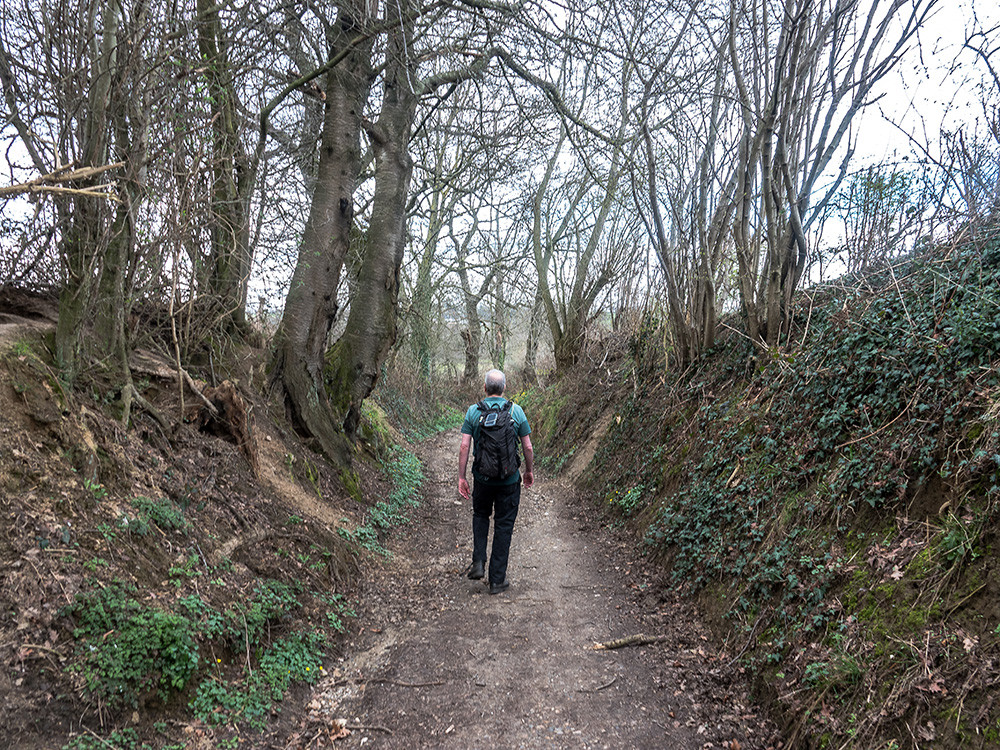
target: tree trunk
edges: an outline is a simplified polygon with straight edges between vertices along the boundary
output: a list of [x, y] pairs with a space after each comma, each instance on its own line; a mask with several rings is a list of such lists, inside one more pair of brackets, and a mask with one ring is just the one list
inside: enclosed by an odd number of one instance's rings
[[[71, 222], [62, 242], [66, 276], [61, 294], [55, 339], [56, 359], [62, 378], [71, 384], [79, 372], [84, 326], [92, 310], [103, 266], [103, 248], [107, 243], [106, 226], [108, 214], [108, 204], [90, 197], [82, 196], [72, 199], [72, 208], [67, 205], [65, 211]], [[81, 140], [82, 161], [84, 166], [101, 166], [107, 163], [109, 150], [112, 79], [116, 75], [118, 30], [121, 20], [121, 6], [119, 0], [112, 0], [104, 6], [101, 22], [101, 47], [95, 51], [91, 72], [91, 84]], [[92, 38], [97, 36], [95, 28]]]
[[[108, 364], [108, 368], [120, 394], [120, 418], [123, 425], [129, 426], [134, 389], [129, 360], [131, 345], [128, 324], [134, 297], [128, 283], [136, 264], [137, 242], [136, 217], [143, 198], [149, 147], [149, 116], [140, 78], [130, 76], [128, 80], [120, 82], [119, 90], [125, 92], [117, 106], [113, 108], [111, 117], [116, 143], [115, 161], [122, 161], [126, 164], [118, 191], [120, 200], [112, 222], [105, 258], [105, 267], [100, 279], [95, 324], [98, 335], [98, 345]], [[148, 11], [148, 2], [139, 2], [134, 7], [129, 32], [128, 51], [136, 56], [142, 47], [135, 35], [144, 33]], [[143, 68], [134, 60], [123, 61], [122, 69], [143, 75]]]
[[476, 224], [474, 220], [474, 226], [467, 231], [464, 239], [457, 252], [457, 271], [463, 296], [463, 302], [466, 315], [467, 327], [460, 332], [464, 345], [465, 361], [463, 375], [463, 383], [469, 386], [474, 385], [480, 376], [480, 353], [482, 341], [482, 323], [477, 307], [484, 297], [497, 271], [498, 266], [494, 265], [486, 276], [477, 293], [473, 292], [470, 284], [466, 260], [473, 239], [477, 234]]
[[419, 377], [426, 382], [430, 380], [433, 343], [433, 296], [432, 265], [437, 249], [441, 226], [441, 189], [436, 183], [431, 201], [429, 224], [413, 290], [413, 300], [410, 317], [411, 343]]
[[197, 37], [212, 114], [212, 128], [211, 255], [209, 263], [208, 291], [212, 296], [212, 307], [223, 323], [223, 328], [232, 331], [242, 330], [246, 322], [246, 295], [251, 263], [249, 212], [249, 194], [252, 189], [246, 152], [240, 136], [242, 128], [238, 113], [238, 103], [216, 0], [197, 0], [198, 30]]
[[[275, 336], [275, 349], [270, 371], [270, 382], [283, 399], [291, 422], [305, 436], [315, 438], [329, 458], [347, 463], [350, 455], [327, 395], [323, 374], [327, 339], [338, 309], [336, 293], [344, 260], [349, 248], [354, 211], [354, 192], [361, 160], [361, 116], [369, 94], [372, 40], [356, 43], [348, 55], [326, 74], [326, 103], [316, 184], [282, 318]], [[351, 0], [340, 4], [336, 23], [329, 32], [331, 56], [347, 46], [368, 20], [365, 2]]]
[[527, 333], [525, 358], [523, 372], [523, 377], [526, 384], [531, 385], [538, 383], [537, 364], [537, 356], [541, 334], [543, 300], [537, 290], [531, 307]]
[[406, 241], [406, 208], [413, 163], [408, 150], [418, 98], [410, 82], [416, 73], [408, 55], [412, 47], [412, 16], [408, 15], [387, 34], [387, 60], [382, 107], [377, 123], [370, 129], [376, 148], [375, 187], [370, 221], [364, 240], [363, 259], [344, 332], [329, 354], [328, 387], [335, 412], [348, 438], [354, 440], [360, 419], [362, 402], [374, 388], [382, 365], [397, 335], [397, 309], [400, 269]]

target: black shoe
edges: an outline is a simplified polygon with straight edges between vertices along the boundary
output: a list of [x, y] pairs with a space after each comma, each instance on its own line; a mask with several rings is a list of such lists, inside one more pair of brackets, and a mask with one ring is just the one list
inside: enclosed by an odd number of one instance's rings
[[485, 561], [473, 561], [468, 574], [468, 578], [475, 580], [483, 579], [485, 575]]
[[508, 589], [510, 584], [508, 580], [505, 579], [502, 583], [490, 583], [489, 592], [491, 595], [500, 593]]

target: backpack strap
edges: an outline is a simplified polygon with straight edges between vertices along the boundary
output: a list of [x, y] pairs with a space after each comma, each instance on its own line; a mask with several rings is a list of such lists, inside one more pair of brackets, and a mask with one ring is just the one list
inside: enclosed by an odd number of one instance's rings
[[475, 406], [482, 412], [496, 411], [499, 412], [511, 410], [513, 404], [512, 400], [506, 400], [504, 404], [500, 405], [488, 405], [484, 400], [480, 400]]

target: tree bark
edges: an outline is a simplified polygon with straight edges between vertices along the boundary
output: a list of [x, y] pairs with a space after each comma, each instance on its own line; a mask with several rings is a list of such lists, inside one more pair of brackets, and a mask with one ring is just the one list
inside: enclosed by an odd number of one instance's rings
[[457, 272], [462, 290], [466, 319], [466, 327], [460, 333], [464, 346], [464, 358], [463, 383], [469, 386], [474, 385], [480, 376], [480, 353], [482, 341], [482, 322], [478, 310], [478, 306], [486, 294], [491, 283], [497, 272], [497, 264], [492, 267], [480, 286], [478, 292], [473, 292], [470, 282], [467, 265], [467, 258], [472, 240], [477, 234], [477, 224], [473, 219], [473, 227], [468, 230], [463, 241], [458, 249]]
[[[62, 378], [70, 384], [74, 381], [80, 369], [84, 325], [93, 307], [103, 265], [103, 252], [107, 244], [106, 224], [109, 211], [105, 202], [81, 195], [66, 203], [63, 210], [71, 222], [64, 236], [62, 244], [66, 276], [61, 294], [55, 338], [56, 359]], [[111, 129], [112, 81], [117, 74], [118, 36], [122, 10], [119, 0], [111, 0], [104, 6], [101, 18], [101, 47], [95, 50], [91, 71], [91, 83], [81, 140], [83, 166], [98, 167], [108, 162]], [[93, 39], [97, 36], [97, 29], [91, 29]]]
[[411, 82], [415, 76], [415, 65], [411, 60], [413, 18], [406, 7], [401, 23], [390, 30], [387, 37], [387, 57], [382, 106], [378, 120], [370, 130], [376, 149], [375, 184], [370, 221], [363, 244], [363, 258], [345, 330], [329, 354], [327, 370], [329, 391], [336, 415], [348, 439], [354, 440], [360, 419], [362, 402], [374, 388], [382, 365], [397, 335], [397, 309], [400, 269], [406, 242], [407, 202], [413, 163], [408, 150], [418, 99]]
[[315, 188], [284, 310], [275, 339], [275, 348], [270, 370], [270, 384], [283, 400], [291, 422], [302, 435], [316, 439], [321, 449], [331, 458], [346, 464], [351, 453], [340, 429], [325, 388], [323, 369], [328, 336], [338, 310], [336, 294], [345, 257], [349, 248], [354, 214], [354, 193], [361, 161], [361, 119], [371, 84], [371, 38], [357, 43], [354, 36], [371, 20], [367, 14], [368, 4], [360, 0], [346, 0], [339, 5], [336, 24], [328, 31], [331, 56], [350, 46], [348, 54], [326, 73], [324, 121]]
[[232, 332], [242, 331], [245, 326], [247, 285], [251, 267], [251, 251], [249, 219], [250, 192], [253, 187], [246, 150], [241, 137], [243, 128], [239, 115], [239, 105], [217, 3], [213, 0], [197, 0], [197, 40], [211, 105], [212, 125], [211, 255], [209, 262], [208, 291], [212, 296], [212, 307], [223, 323], [223, 329]]
[[526, 342], [526, 351], [523, 372], [523, 376], [526, 384], [533, 385], [538, 382], [537, 363], [537, 356], [541, 334], [542, 314], [542, 300], [536, 289], [533, 303], [530, 309]]

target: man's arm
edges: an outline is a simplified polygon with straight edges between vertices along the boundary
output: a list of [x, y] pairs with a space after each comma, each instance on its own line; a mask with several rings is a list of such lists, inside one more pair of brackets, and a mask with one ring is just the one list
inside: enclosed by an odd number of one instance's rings
[[459, 455], [459, 470], [458, 489], [459, 493], [463, 498], [468, 499], [471, 497], [470, 487], [466, 478], [466, 472], [469, 453], [472, 441], [472, 436], [468, 434], [462, 434], [462, 440]]
[[522, 450], [524, 458], [525, 468], [523, 476], [523, 484], [525, 488], [531, 487], [533, 483], [533, 450], [530, 435], [524, 435], [521, 439]]

